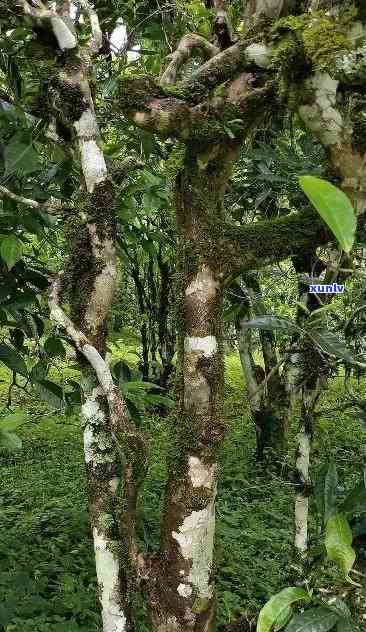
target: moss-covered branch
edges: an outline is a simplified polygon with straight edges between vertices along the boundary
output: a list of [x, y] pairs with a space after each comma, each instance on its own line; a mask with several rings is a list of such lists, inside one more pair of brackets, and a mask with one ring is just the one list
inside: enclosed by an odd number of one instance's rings
[[233, 274], [237, 270], [245, 270], [258, 269], [270, 263], [280, 261], [296, 253], [302, 247], [306, 248], [310, 244], [322, 245], [332, 240], [332, 235], [318, 216], [312, 211], [293, 214], [279, 219], [263, 221], [243, 226], [236, 226], [224, 225], [219, 246], [225, 274]]
[[[300, 213], [295, 213], [288, 216], [273, 220], [262, 221], [244, 226], [225, 225], [220, 227], [221, 237], [218, 237], [217, 254], [223, 262], [224, 274], [230, 275], [239, 270], [249, 270], [258, 269], [268, 264], [278, 262], [292, 256], [296, 257], [296, 253], [311, 246], [316, 247], [334, 241], [334, 237], [330, 231], [318, 215], [310, 209]], [[365, 216], [360, 216], [359, 220], [357, 238], [361, 241], [365, 239]]]

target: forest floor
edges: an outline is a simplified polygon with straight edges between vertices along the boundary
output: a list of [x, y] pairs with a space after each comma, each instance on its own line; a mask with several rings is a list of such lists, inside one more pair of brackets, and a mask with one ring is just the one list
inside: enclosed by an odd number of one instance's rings
[[[86, 489], [81, 432], [76, 414], [70, 418], [50, 414], [46, 404], [21, 392], [12, 410], [26, 412], [28, 422], [19, 432], [23, 440], [23, 449], [17, 453], [0, 455], [0, 632], [100, 632], [92, 542], [88, 524]], [[218, 493], [216, 559], [218, 598], [219, 630], [245, 630], [245, 625], [223, 627], [239, 618], [255, 618], [263, 605], [272, 595], [295, 581], [297, 572], [292, 563], [294, 488], [287, 474], [294, 457], [294, 436], [282, 476], [278, 470], [260, 467], [255, 461], [255, 435], [244, 401], [244, 388], [238, 356], [232, 354], [226, 358], [226, 409], [229, 431], [221, 452], [221, 477]], [[336, 413], [319, 418], [315, 435], [312, 473], [314, 477], [322, 464], [334, 459], [337, 465], [340, 485], [348, 490], [359, 480], [366, 458], [366, 432], [350, 413]], [[152, 460], [141, 503], [142, 530], [140, 535], [146, 549], [155, 549], [158, 540], [159, 515], [166, 474], [164, 459], [168, 435], [167, 420], [151, 416], [144, 421], [150, 439]], [[331, 562], [320, 565], [317, 583], [326, 591], [331, 589], [344, 597], [352, 610], [361, 591], [365, 602], [366, 580], [360, 576], [364, 586], [359, 589], [343, 581]], [[335, 378], [323, 398], [321, 408], [335, 408], [345, 399], [341, 378]], [[6, 383], [0, 382], [0, 408], [6, 404]], [[147, 632], [142, 607], [137, 632]], [[312, 502], [311, 534], [316, 533], [315, 506]], [[6, 379], [5, 370], [0, 379]]]

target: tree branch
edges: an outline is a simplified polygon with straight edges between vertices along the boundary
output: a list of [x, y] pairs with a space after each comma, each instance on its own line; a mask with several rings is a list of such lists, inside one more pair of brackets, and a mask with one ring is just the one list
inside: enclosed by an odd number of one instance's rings
[[[127, 501], [130, 511], [135, 514], [138, 489], [142, 482], [147, 470], [147, 450], [145, 440], [142, 434], [138, 432], [133, 423], [129, 418], [125, 402], [114, 383], [110, 368], [105, 360], [82, 332], [76, 328], [74, 324], [60, 306], [61, 278], [57, 276], [52, 284], [49, 299], [50, 314], [53, 321], [63, 328], [70, 337], [78, 350], [85, 358], [96, 373], [99, 383], [108, 404], [111, 433], [116, 445], [118, 452], [124, 454], [127, 462], [125, 470], [125, 491]], [[137, 571], [142, 572], [145, 564], [143, 557], [139, 552], [135, 534], [135, 515], [131, 515], [132, 522], [129, 526], [128, 539], [128, 544], [131, 560], [135, 565]], [[139, 475], [135, 475], [138, 467]]]
[[201, 53], [202, 57], [205, 59], [210, 59], [219, 53], [219, 49], [204, 38], [197, 34], [189, 34], [182, 37], [176, 50], [173, 54], [169, 56], [171, 61], [163, 73], [160, 80], [160, 85], [164, 86], [171, 85], [176, 83], [179, 72], [183, 66], [192, 56], [196, 51]]
[[245, 270], [258, 269], [264, 266], [284, 259], [290, 256], [295, 256], [298, 249], [313, 244], [321, 245], [329, 242], [334, 238], [320, 218], [312, 211], [305, 211], [276, 219], [257, 222], [242, 226], [237, 226], [225, 224], [220, 227], [221, 239], [218, 235], [217, 244], [218, 251], [217, 256], [223, 263], [226, 275], [234, 274], [237, 270]]
[[32, 5], [26, 0], [20, 0], [20, 6], [22, 7], [25, 14], [37, 19], [44, 21], [49, 20], [53, 33], [57, 41], [59, 47], [62, 51], [69, 50], [77, 47], [78, 42], [72, 19], [68, 16], [60, 16], [57, 12], [50, 10], [39, 0], [32, 0]]
[[199, 102], [203, 96], [224, 82], [234, 77], [241, 72], [260, 72], [269, 68], [271, 61], [271, 48], [267, 45], [263, 43], [259, 43], [247, 44], [247, 42], [237, 42], [203, 64], [191, 77], [180, 84], [181, 91], [186, 93], [188, 99], [194, 102]]
[[12, 200], [16, 202], [38, 210], [46, 212], [50, 214], [60, 213], [62, 211], [62, 207], [60, 201], [56, 199], [50, 202], [41, 203], [35, 200], [18, 195], [12, 192], [6, 188], [0, 185], [0, 198], [7, 198]]

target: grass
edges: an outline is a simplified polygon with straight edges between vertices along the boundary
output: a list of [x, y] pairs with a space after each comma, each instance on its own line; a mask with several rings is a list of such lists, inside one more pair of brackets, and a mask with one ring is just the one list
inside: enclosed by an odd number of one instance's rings
[[[22, 428], [23, 450], [10, 456], [2, 455], [0, 462], [0, 632], [101, 632], [101, 623], [97, 601], [93, 549], [88, 525], [86, 485], [84, 469], [81, 432], [76, 418], [68, 419], [47, 414], [47, 407], [34, 398], [22, 396], [16, 402], [15, 410], [27, 410], [31, 423]], [[245, 615], [256, 614], [269, 597], [293, 581], [291, 574], [294, 493], [292, 483], [257, 465], [254, 458], [255, 437], [244, 399], [244, 386], [238, 358], [233, 354], [226, 359], [226, 412], [229, 430], [221, 452], [221, 477], [218, 491], [216, 561], [219, 621], [220, 625]], [[350, 486], [359, 476], [365, 461], [366, 447], [366, 432], [361, 432], [359, 423], [344, 413], [319, 419], [314, 441], [313, 460], [314, 473], [330, 456], [336, 459], [342, 484]], [[156, 417], [145, 420], [151, 443], [152, 463], [143, 493], [141, 515], [143, 527], [140, 535], [147, 549], [156, 547], [159, 528], [159, 513], [166, 475], [163, 459], [167, 433], [166, 422]], [[345, 584], [331, 564], [322, 567], [320, 583], [326, 590], [331, 586], [350, 593], [351, 602], [358, 590]], [[344, 396], [341, 381], [336, 377], [324, 398], [324, 408], [333, 408]], [[1, 403], [6, 401], [5, 384], [0, 384]], [[136, 632], [144, 632], [145, 628], [142, 622]], [[290, 455], [293, 459], [294, 444], [292, 439]]]

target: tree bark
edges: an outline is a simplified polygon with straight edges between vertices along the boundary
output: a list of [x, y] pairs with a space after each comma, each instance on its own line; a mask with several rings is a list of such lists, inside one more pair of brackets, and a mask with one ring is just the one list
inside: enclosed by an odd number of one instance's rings
[[215, 504], [217, 473], [217, 450], [225, 431], [222, 413], [223, 372], [222, 341], [222, 292], [220, 270], [207, 249], [203, 251], [201, 242], [207, 223], [221, 216], [223, 195], [235, 152], [233, 147], [218, 147], [211, 162], [201, 167], [196, 147], [188, 145], [183, 169], [177, 180], [177, 218], [180, 232], [179, 263], [182, 321], [179, 325], [179, 363], [178, 376], [179, 390], [178, 425], [174, 425], [172, 438], [173, 446], [162, 526], [160, 563], [160, 581], [158, 603], [153, 614], [154, 631], [161, 632], [171, 631], [178, 632], [211, 632], [214, 628], [215, 606], [213, 584], [213, 551], [215, 528]]

